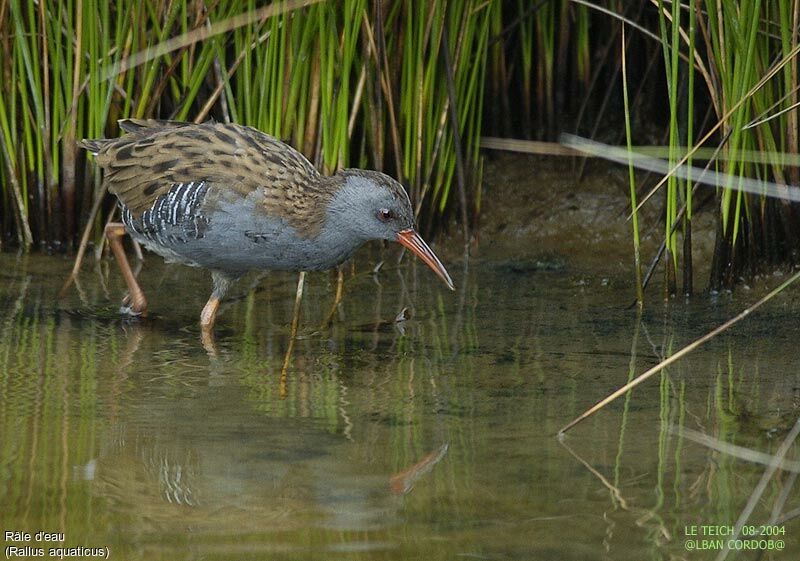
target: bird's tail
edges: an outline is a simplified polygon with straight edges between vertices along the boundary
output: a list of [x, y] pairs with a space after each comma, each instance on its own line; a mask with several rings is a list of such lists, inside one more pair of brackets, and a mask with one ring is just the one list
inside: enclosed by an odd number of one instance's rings
[[[134, 119], [130, 118], [118, 120], [118, 124], [122, 130], [129, 133], [133, 133], [147, 129], [151, 129], [186, 126], [193, 124], [177, 121], [150, 119]], [[111, 139], [85, 139], [78, 141], [78, 145], [94, 155], [101, 153], [104, 147], [120, 140], [117, 138]]]
[[95, 155], [99, 154], [104, 146], [110, 141], [106, 139], [85, 139], [78, 141], [77, 145], [85, 149], [89, 152]]
[[119, 120], [118, 123], [121, 129], [129, 133], [135, 132], [144, 129], [171, 128], [188, 126], [192, 126], [194, 123], [172, 120], [148, 119], [140, 119], [128, 118]]

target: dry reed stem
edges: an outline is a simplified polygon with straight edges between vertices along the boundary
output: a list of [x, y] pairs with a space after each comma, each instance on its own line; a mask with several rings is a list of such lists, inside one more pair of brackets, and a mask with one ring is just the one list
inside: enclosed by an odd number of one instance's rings
[[[787, 55], [766, 74], [739, 100], [732, 106], [706, 134], [697, 142], [695, 147], [690, 150], [647, 194], [639, 203], [635, 210], [638, 211], [657, 191], [660, 187], [664, 185], [673, 174], [683, 166], [688, 159], [694, 155], [695, 151], [707, 141], [742, 105], [749, 100], [752, 95], [762, 87], [800, 52], [800, 44], [792, 49]], [[632, 212], [627, 218], [629, 220], [632, 216]]]
[[731, 541], [738, 540], [742, 529], [749, 519], [752, 513], [767, 487], [770, 480], [782, 463], [784, 458], [800, 433], [800, 418], [798, 418], [793, 427], [776, 452], [772, 460], [750, 497], [734, 527], [734, 534], [730, 539], [725, 541], [725, 546], [716, 557], [716, 561], [722, 561], [726, 559], [730, 550], [726, 545]]
[[781, 292], [800, 277], [800, 272], [797, 272], [750, 307], [746, 309], [713, 330], [681, 349], [673, 355], [658, 364], [623, 386], [596, 404], [566, 425], [557, 432], [560, 439], [566, 432], [622, 395], [645, 381], [671, 364], [675, 362], [737, 323]]

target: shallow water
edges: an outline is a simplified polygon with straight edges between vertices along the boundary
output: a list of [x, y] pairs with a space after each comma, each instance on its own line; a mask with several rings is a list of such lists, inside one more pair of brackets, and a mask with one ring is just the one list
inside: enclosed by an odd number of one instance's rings
[[[385, 267], [379, 275], [347, 273], [344, 301], [331, 328], [320, 328], [331, 304], [336, 279], [328, 274], [308, 275], [299, 336], [286, 375], [280, 373], [288, 343], [296, 276], [284, 273], [240, 280], [218, 321], [215, 349], [202, 346], [196, 321], [211, 285], [205, 273], [148, 258], [142, 277], [152, 316], [140, 321], [123, 319], [116, 313], [124, 287], [112, 261], [87, 269], [62, 301], [55, 298], [71, 264], [58, 257], [0, 255], [0, 525], [7, 548], [57, 548], [103, 548], [114, 559], [715, 559], [720, 544], [693, 541], [727, 539], [702, 534], [734, 526], [767, 468], [697, 444], [683, 428], [766, 454], [775, 454], [800, 413], [797, 302], [793, 288], [726, 333], [573, 429], [562, 444], [555, 436], [558, 429], [623, 383], [755, 301], [756, 291], [651, 304], [641, 317], [629, 305], [633, 294], [627, 278], [604, 277], [566, 262], [449, 262], [458, 291], [451, 293], [420, 264]], [[779, 521], [800, 503], [800, 493], [788, 471], [777, 471], [756, 503], [748, 524], [761, 525], [778, 516], [776, 541], [760, 559], [800, 559], [800, 520]], [[369, 271], [378, 254], [361, 251], [357, 271]], [[731, 551], [728, 559], [756, 559], [754, 551]], [[397, 325], [392, 319], [406, 306], [412, 318]], [[39, 531], [62, 533], [62, 537], [35, 540]], [[794, 443], [785, 457], [797, 463], [800, 454]]]

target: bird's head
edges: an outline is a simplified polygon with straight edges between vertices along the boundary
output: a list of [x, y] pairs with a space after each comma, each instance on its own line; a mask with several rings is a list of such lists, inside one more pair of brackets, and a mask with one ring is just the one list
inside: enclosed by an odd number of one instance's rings
[[408, 195], [401, 184], [387, 175], [380, 172], [356, 169], [345, 169], [336, 174], [344, 182], [333, 198], [331, 208], [338, 216], [340, 224], [352, 231], [364, 241], [373, 240], [387, 240], [397, 242], [409, 249], [433, 270], [447, 285], [450, 289], [454, 289], [452, 280], [439, 259], [416, 231], [414, 225], [414, 215]]

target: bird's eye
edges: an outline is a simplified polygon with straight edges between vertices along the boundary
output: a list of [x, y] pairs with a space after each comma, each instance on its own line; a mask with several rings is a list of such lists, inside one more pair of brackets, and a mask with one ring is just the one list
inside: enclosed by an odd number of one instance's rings
[[378, 211], [377, 215], [380, 220], [384, 222], [387, 222], [394, 219], [395, 215], [393, 211], [389, 209], [383, 208]]

